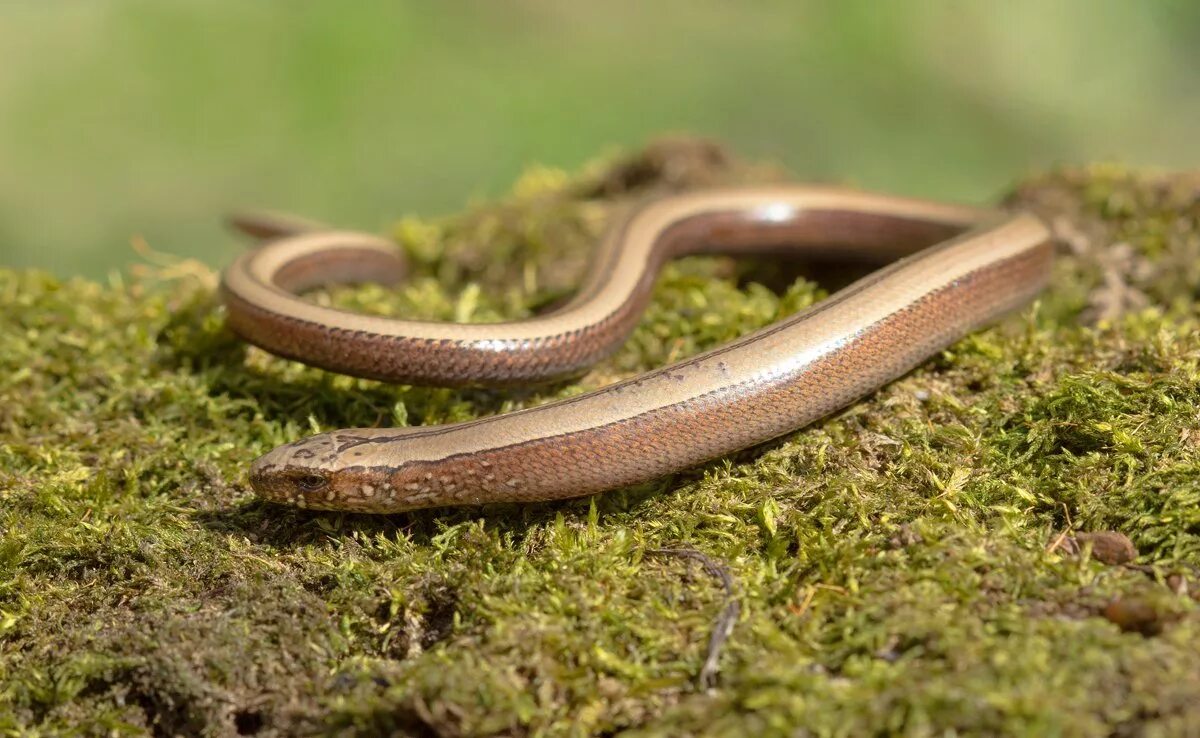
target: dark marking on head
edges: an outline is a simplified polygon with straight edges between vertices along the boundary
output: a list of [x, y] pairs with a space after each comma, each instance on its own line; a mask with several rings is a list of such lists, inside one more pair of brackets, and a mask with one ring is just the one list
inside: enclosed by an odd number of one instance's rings
[[337, 437], [339, 442], [336, 449], [336, 453], [344, 453], [351, 449], [361, 445], [372, 443], [373, 439], [367, 437], [345, 434], [347, 433], [339, 433]]

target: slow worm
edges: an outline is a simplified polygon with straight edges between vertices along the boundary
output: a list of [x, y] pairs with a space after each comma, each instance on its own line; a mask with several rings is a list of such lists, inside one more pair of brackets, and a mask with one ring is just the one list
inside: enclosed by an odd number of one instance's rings
[[910, 370], [966, 333], [1032, 300], [1047, 282], [1053, 254], [1052, 234], [1037, 217], [834, 188], [776, 186], [708, 191], [667, 197], [629, 211], [599, 244], [589, 275], [572, 301], [552, 313], [521, 321], [490, 324], [451, 324], [360, 315], [307, 302], [296, 293], [330, 282], [397, 281], [405, 273], [398, 248], [386, 240], [360, 233], [316, 230], [289, 219], [242, 219], [240, 228], [272, 240], [238, 258], [223, 274], [222, 289], [229, 323], [239, 335], [272, 352], [331, 370], [393, 382], [450, 385], [510, 385], [574, 376], [616, 349], [636, 324], [663, 261], [688, 253], [797, 253], [821, 257], [885, 259], [893, 262], [804, 311], [706, 353], [570, 399], [474, 421], [433, 427], [349, 429], [323, 433], [271, 450], [252, 464], [249, 481], [261, 497], [306, 508], [385, 513], [428, 507], [576, 497], [650, 480], [789, 433], [858, 399]]

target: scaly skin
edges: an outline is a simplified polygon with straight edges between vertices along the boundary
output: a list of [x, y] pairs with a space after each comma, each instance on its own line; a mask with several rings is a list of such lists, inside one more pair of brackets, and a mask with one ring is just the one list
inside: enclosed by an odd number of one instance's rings
[[587, 394], [523, 411], [462, 423], [428, 428], [339, 430], [276, 448], [253, 463], [249, 479], [260, 497], [308, 508], [386, 513], [426, 507], [570, 498], [645, 481], [784, 435], [848, 404], [900, 376], [966, 333], [1030, 301], [1046, 284], [1053, 255], [1052, 235], [1041, 221], [1029, 214], [1006, 215], [956, 206], [835, 189], [780, 186], [703, 192], [660, 199], [633, 211], [602, 241], [591, 276], [573, 301], [554, 313], [519, 322], [473, 325], [398, 320], [359, 315], [305, 303], [293, 293], [330, 281], [396, 280], [404, 273], [393, 245], [366, 234], [288, 229], [288, 221], [274, 221], [257, 230], [283, 237], [241, 257], [223, 274], [222, 290], [233, 330], [270, 351], [340, 372], [398, 382], [455, 385], [510, 385], [572, 376], [613, 351], [628, 336], [647, 301], [657, 268], [668, 258], [702, 251], [848, 254], [901, 258], [811, 308], [712, 351]]

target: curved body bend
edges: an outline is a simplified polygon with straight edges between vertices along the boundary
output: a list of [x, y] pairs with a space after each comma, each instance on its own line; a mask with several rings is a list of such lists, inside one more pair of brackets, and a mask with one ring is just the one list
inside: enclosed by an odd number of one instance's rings
[[401, 382], [459, 385], [528, 383], [576, 374], [618, 347], [634, 326], [665, 259], [697, 252], [741, 253], [795, 251], [806, 254], [887, 259], [893, 262], [812, 307], [712, 351], [580, 396], [508, 414], [445, 426], [340, 430], [313, 436], [271, 451], [252, 465], [250, 480], [259, 496], [308, 508], [386, 512], [438, 506], [570, 498], [646, 481], [786, 434], [847, 405], [901, 375], [974, 328], [1029, 302], [1046, 284], [1053, 255], [1052, 235], [1038, 218], [831, 188], [781, 186], [710, 191], [669, 197], [632, 210], [601, 242], [590, 275], [572, 301], [556, 312], [519, 322], [471, 325], [399, 320], [358, 315], [305, 302], [294, 293], [329, 281], [397, 280], [404, 272], [393, 244], [361, 233], [304, 231], [290, 221], [242, 224], [243, 229], [280, 238], [242, 256], [222, 277], [230, 324], [239, 334], [273, 352], [345, 373]]

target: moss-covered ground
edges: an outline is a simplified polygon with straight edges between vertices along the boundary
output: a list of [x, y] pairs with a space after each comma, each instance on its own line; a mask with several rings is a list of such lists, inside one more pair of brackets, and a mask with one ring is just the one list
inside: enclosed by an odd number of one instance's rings
[[[423, 512], [385, 517], [308, 513], [255, 501], [244, 482], [247, 463], [271, 447], [318, 429], [375, 424], [432, 424], [499, 412], [581, 391], [715, 345], [809, 304], [839, 280], [781, 279], [779, 265], [693, 258], [670, 265], [636, 334], [617, 355], [572, 386], [520, 393], [396, 387], [324, 373], [253, 350], [225, 330], [209, 269], [148, 254], [146, 268], [98, 283], [0, 269], [0, 734], [268, 735], [306, 733], [449, 735], [819, 735], [904, 734], [1189, 735], [1200, 729], [1200, 390], [1200, 177], [1151, 175], [1100, 167], [1051, 173], [1017, 187], [1010, 199], [1049, 217], [1064, 240], [1052, 287], [1038, 304], [953, 346], [908, 376], [832, 417], [767, 446], [644, 487], [566, 503]], [[576, 174], [533, 169], [506, 198], [439, 221], [402, 220], [394, 234], [413, 259], [414, 279], [400, 291], [342, 289], [313, 298], [382, 313], [480, 321], [524, 316], [567, 295], [614, 204], [650, 191], [780, 176], [733, 161], [712, 147], [667, 146]], [[715, 620], [726, 605], [721, 579], [690, 558], [652, 553], [669, 547], [697, 551], [731, 574], [740, 612], [711, 689], [698, 683]], [[1137, 547], [1133, 563], [1106, 565], [1088, 531], [1118, 531]]]

